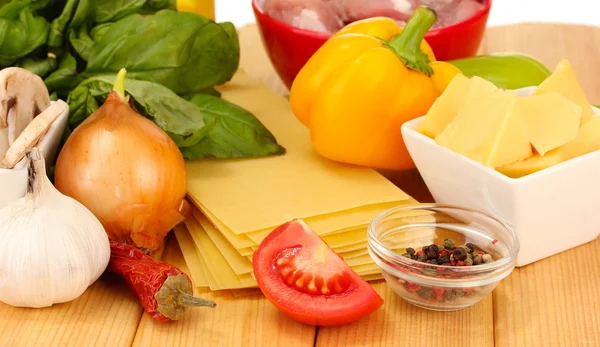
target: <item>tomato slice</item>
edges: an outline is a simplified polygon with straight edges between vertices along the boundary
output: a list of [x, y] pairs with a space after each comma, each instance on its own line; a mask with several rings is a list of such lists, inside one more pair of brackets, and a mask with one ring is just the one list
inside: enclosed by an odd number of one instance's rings
[[383, 304], [383, 300], [373, 288], [347, 265], [304, 221], [297, 219], [284, 224], [272, 231], [262, 242], [253, 257], [253, 270], [260, 289], [269, 300], [282, 312], [293, 319], [306, 324], [321, 326], [329, 326], [350, 323], [370, 314], [376, 310]]

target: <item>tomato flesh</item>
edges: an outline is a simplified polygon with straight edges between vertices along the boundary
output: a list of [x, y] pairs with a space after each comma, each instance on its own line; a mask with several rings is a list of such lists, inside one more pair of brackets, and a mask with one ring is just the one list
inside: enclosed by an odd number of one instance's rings
[[302, 220], [294, 220], [279, 227], [266, 237], [255, 253], [253, 259], [253, 270], [259, 286], [264, 294], [278, 309], [291, 318], [306, 324], [325, 326], [345, 324], [355, 321], [375, 311], [383, 304], [383, 300], [371, 286], [359, 276]]

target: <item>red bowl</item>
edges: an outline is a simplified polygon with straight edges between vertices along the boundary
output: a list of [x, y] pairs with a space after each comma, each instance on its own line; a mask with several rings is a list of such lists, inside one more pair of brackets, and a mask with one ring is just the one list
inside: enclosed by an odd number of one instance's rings
[[[313, 54], [330, 38], [331, 34], [299, 29], [270, 17], [264, 13], [258, 4], [258, 0], [252, 0], [253, 11], [260, 31], [262, 40], [271, 61], [279, 76], [287, 87], [289, 89], [298, 73]], [[484, 8], [468, 19], [453, 25], [429, 31], [424, 38], [432, 48], [437, 59], [442, 61], [464, 58], [476, 55], [484, 35], [490, 9], [492, 5], [492, 0], [483, 0]]]

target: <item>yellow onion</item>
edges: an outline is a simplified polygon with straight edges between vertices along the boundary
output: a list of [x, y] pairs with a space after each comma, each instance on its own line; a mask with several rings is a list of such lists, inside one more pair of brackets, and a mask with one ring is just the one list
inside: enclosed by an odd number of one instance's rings
[[113, 89], [102, 106], [75, 129], [67, 140], [58, 157], [55, 170], [55, 186], [59, 191], [86, 206], [102, 223], [110, 239], [121, 242], [133, 244], [139, 248], [155, 251], [161, 247], [168, 232], [185, 219], [186, 170], [183, 156], [171, 138], [152, 121], [137, 113], [128, 103], [124, 90], [125, 70], [119, 72]]

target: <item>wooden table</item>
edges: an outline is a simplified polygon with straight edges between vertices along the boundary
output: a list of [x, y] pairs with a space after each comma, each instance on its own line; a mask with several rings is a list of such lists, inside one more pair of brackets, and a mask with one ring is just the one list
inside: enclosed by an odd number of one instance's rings
[[[317, 329], [294, 322], [281, 314], [261, 295], [235, 298], [230, 292], [217, 293], [199, 292], [195, 294], [217, 301], [217, 309], [192, 309], [182, 321], [164, 324], [155, 323], [149, 318], [119, 280], [106, 274], [81, 297], [73, 302], [45, 309], [16, 309], [0, 303], [0, 346], [162, 346], [328, 346], [531, 346], [600, 346], [600, 239], [580, 247], [516, 270], [487, 298], [473, 307], [459, 312], [441, 313], [418, 309], [401, 300], [382, 282], [374, 283], [375, 288], [385, 300], [384, 306], [375, 313], [359, 322], [339, 327]], [[552, 68], [562, 58], [570, 59], [580, 77], [584, 88], [592, 103], [600, 103], [600, 29], [591, 27], [542, 24], [524, 24], [507, 27], [489, 28], [481, 52], [518, 51], [533, 55]], [[255, 28], [251, 26], [241, 30], [242, 66], [249, 74], [264, 81], [279, 92], [283, 91], [262, 51]], [[385, 174], [420, 202], [431, 199], [417, 173], [411, 172], [400, 174]], [[168, 243], [163, 259], [187, 271], [179, 247], [173, 238]]]

